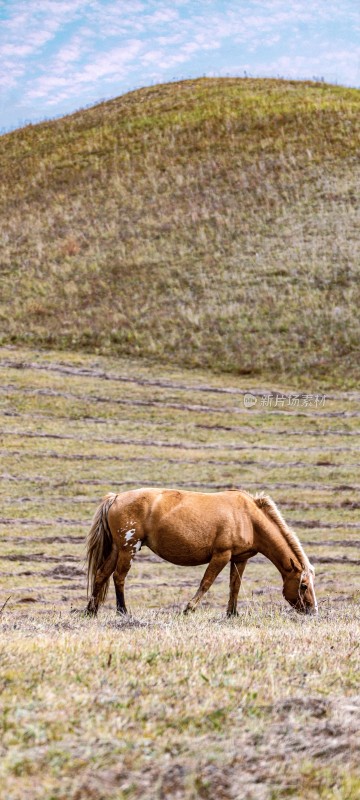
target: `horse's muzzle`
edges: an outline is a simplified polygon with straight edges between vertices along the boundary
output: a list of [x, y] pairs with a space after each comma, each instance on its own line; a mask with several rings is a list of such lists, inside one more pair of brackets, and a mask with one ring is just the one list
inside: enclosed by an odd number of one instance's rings
[[318, 614], [318, 606], [316, 605], [314, 606], [305, 606], [304, 610], [303, 608], [303, 613], [308, 614], [306, 615], [317, 616]]
[[300, 614], [303, 614], [315, 616], [318, 615], [318, 607], [317, 605], [313, 606], [307, 605], [305, 603], [301, 602], [292, 602], [294, 603], [290, 603], [294, 609], [295, 610]]

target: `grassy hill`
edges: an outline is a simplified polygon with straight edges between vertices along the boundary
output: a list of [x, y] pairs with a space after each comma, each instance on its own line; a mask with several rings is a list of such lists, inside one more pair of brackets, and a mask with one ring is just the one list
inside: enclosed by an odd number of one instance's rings
[[202, 79], [146, 88], [58, 120], [27, 127], [0, 137], [1, 212], [2, 230], [0, 325], [3, 342], [88, 350], [246, 374], [281, 375], [304, 385], [310, 381], [353, 385], [359, 376], [360, 304], [358, 217], [360, 91], [320, 84], [248, 79]]

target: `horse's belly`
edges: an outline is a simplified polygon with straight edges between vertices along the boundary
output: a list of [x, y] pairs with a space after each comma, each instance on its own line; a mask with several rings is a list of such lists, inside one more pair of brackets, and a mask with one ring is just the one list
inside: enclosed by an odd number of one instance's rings
[[158, 530], [155, 536], [148, 535], [144, 543], [156, 554], [163, 559], [176, 565], [185, 566], [196, 566], [208, 563], [211, 558], [211, 551], [210, 544], [201, 537], [195, 537], [182, 536], [177, 532], [164, 531]]
[[205, 564], [210, 561], [210, 557], [206, 556], [201, 556], [195, 557], [189, 553], [185, 553], [181, 555], [168, 550], [163, 548], [155, 550], [154, 548], [151, 548], [159, 557], [175, 565], [184, 566], [197, 566]]

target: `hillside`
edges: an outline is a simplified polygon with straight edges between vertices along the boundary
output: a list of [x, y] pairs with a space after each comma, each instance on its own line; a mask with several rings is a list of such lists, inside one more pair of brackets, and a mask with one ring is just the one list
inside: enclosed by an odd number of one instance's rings
[[0, 137], [1, 210], [2, 230], [0, 325], [2, 342], [102, 352], [246, 374], [279, 375], [306, 386], [310, 381], [353, 385], [359, 376], [360, 304], [358, 217], [360, 91], [320, 84], [248, 79], [201, 79], [143, 89], [64, 118], [21, 129]]

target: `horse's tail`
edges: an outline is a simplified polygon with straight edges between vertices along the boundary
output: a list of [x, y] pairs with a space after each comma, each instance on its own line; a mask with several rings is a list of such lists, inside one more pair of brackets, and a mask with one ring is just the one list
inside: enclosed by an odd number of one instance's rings
[[[113, 493], [109, 493], [104, 498], [96, 510], [90, 530], [87, 537], [87, 592], [89, 596], [89, 586], [91, 589], [91, 594], [93, 594], [95, 579], [98, 568], [103, 564], [110, 554], [112, 547], [112, 536], [108, 521], [108, 512], [117, 495]], [[98, 599], [99, 603], [104, 602], [107, 594], [110, 577], [104, 584], [98, 595]]]

